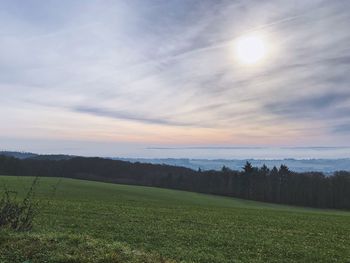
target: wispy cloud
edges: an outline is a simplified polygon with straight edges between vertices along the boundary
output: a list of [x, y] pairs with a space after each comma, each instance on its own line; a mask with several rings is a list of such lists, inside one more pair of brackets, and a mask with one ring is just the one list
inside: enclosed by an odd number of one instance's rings
[[158, 124], [176, 126], [190, 126], [194, 124], [188, 123], [181, 123], [173, 122], [170, 120], [166, 118], [154, 118], [146, 116], [139, 115], [135, 115], [131, 113], [126, 112], [114, 111], [106, 109], [100, 108], [88, 107], [84, 106], [82, 107], [76, 107], [74, 110], [77, 112], [83, 113], [90, 114], [103, 117], [107, 117], [115, 119], [127, 120], [132, 121], [136, 121], [148, 124]]
[[[338, 145], [349, 136], [350, 106], [349, 82], [350, 58], [349, 1], [234, 1], [224, 0], [186, 1], [153, 1], [133, 0], [129, 1], [52, 1], [47, 2], [27, 1], [2, 1], [0, 11], [0, 120], [9, 127], [0, 130], [0, 136], [10, 136], [15, 129], [18, 137], [24, 138], [37, 133], [58, 140], [60, 135], [52, 132], [47, 120], [59, 122], [62, 128], [69, 127], [68, 122], [56, 116], [69, 113], [84, 126], [91, 115], [89, 123], [98, 119], [105, 124], [122, 122], [126, 132], [134, 133], [134, 125], [142, 126], [149, 132], [143, 143], [147, 144], [153, 126], [157, 125], [156, 138], [162, 131], [170, 144], [181, 141], [188, 128], [192, 134], [198, 134], [198, 140], [207, 145], [216, 143], [219, 137], [225, 134], [224, 144], [245, 144], [255, 137], [252, 143], [261, 144], [271, 143], [275, 135], [277, 143], [283, 143], [280, 138], [286, 137], [284, 144], [327, 144]], [[232, 42], [240, 35], [253, 32], [260, 33], [267, 37], [271, 52], [267, 60], [259, 66], [249, 69], [241, 66], [235, 59], [232, 50]], [[214, 131], [203, 137], [203, 129]], [[167, 137], [168, 129], [173, 129], [172, 136]]]

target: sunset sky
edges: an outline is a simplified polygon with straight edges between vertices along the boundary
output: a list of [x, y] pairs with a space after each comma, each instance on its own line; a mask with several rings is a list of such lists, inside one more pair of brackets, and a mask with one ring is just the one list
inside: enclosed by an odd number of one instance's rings
[[[138, 151], [154, 147], [166, 147], [297, 146], [350, 146], [350, 1], [261, 1], [177, 0], [171, 1], [149, 0], [107, 1], [6, 1], [0, 0], [0, 150], [13, 150], [90, 155], [138, 156]], [[241, 50], [251, 45], [253, 49]], [[141, 155], [147, 157], [147, 152], [143, 151]]]

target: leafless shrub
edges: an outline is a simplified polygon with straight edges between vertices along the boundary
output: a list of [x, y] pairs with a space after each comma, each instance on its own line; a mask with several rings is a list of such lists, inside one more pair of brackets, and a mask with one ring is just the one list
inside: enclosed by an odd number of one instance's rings
[[38, 212], [38, 204], [35, 200], [35, 192], [38, 181], [38, 176], [33, 181], [29, 189], [23, 199], [19, 199], [16, 191], [11, 191], [5, 186], [4, 192], [0, 200], [0, 228], [10, 228], [17, 231], [26, 231], [32, 229], [33, 225], [33, 221]]

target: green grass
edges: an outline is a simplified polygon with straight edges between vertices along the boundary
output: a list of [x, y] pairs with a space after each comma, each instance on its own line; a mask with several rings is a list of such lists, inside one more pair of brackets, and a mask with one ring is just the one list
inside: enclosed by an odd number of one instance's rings
[[[0, 262], [63, 262], [223, 262], [350, 262], [350, 212], [301, 208], [268, 204], [237, 199], [156, 188], [109, 184], [68, 179], [40, 178], [37, 197], [40, 201], [41, 211], [36, 219], [34, 229], [26, 233], [17, 233], [7, 230], [0, 230]], [[6, 183], [9, 188], [24, 192], [34, 178], [24, 177], [12, 177], [0, 176], [0, 185]], [[53, 195], [53, 185], [60, 181], [55, 195]]]

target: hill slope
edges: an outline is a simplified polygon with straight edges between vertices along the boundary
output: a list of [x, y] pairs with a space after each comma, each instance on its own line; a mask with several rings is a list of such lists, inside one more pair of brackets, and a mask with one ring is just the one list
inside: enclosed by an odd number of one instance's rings
[[[40, 199], [41, 212], [37, 218], [34, 229], [28, 233], [16, 233], [1, 230], [0, 235], [0, 262], [22, 262], [31, 258], [35, 262], [41, 262], [45, 259], [49, 262], [173, 262], [242, 262], [346, 262], [350, 260], [350, 212], [297, 208], [187, 192], [137, 186], [119, 185], [67, 179], [49, 178], [41, 178], [36, 197]], [[0, 184], [6, 183], [9, 188], [14, 188], [23, 193], [33, 179], [29, 177], [12, 177], [0, 176]]]

